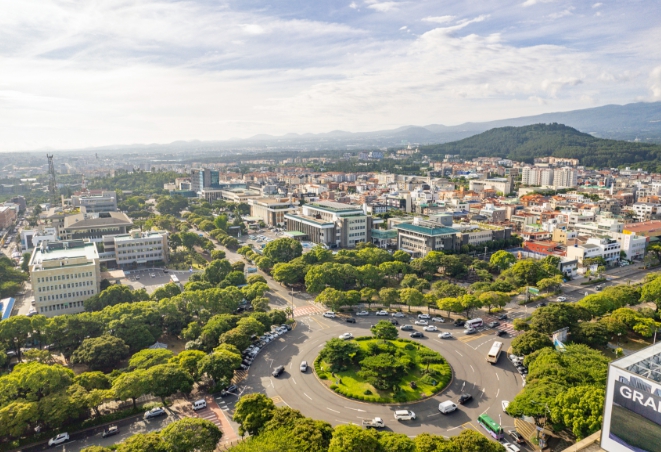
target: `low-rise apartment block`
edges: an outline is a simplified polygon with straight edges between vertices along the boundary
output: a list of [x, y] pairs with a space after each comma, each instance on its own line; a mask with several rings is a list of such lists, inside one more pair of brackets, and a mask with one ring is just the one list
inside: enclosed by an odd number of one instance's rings
[[292, 202], [291, 198], [287, 197], [288, 198], [266, 198], [250, 199], [248, 203], [251, 209], [250, 213], [252, 217], [260, 219], [268, 226], [281, 226], [285, 224], [285, 214], [289, 213], [291, 214], [295, 213], [296, 209]]
[[456, 251], [460, 245], [460, 233], [455, 229], [447, 227], [435, 222], [421, 220], [417, 218], [411, 223], [400, 223], [394, 226], [398, 233], [398, 249], [405, 251], [415, 257], [420, 257], [424, 256], [431, 251]]
[[61, 242], [42, 242], [33, 252], [29, 263], [31, 283], [33, 289], [36, 309], [38, 313], [50, 317], [63, 314], [72, 314], [84, 311], [83, 301], [99, 292], [100, 288], [100, 264], [99, 257], [95, 243], [81, 240], [72, 240]]
[[104, 245], [112, 240], [112, 246], [104, 250], [106, 253], [114, 251], [116, 265], [120, 268], [136, 268], [142, 266], [147, 266], [166, 263], [169, 261], [168, 231], [155, 231], [143, 232], [139, 230], [134, 230], [129, 233], [110, 237], [104, 237]]

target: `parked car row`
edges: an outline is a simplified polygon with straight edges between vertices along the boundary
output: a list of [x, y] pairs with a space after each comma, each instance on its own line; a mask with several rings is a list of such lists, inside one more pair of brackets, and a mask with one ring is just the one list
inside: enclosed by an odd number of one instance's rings
[[291, 325], [280, 325], [278, 326], [272, 327], [272, 331], [261, 336], [254, 338], [253, 343], [247, 349], [243, 350], [242, 355], [243, 361], [242, 359], [241, 369], [247, 370], [254, 361], [263, 348], [269, 343], [291, 330]]

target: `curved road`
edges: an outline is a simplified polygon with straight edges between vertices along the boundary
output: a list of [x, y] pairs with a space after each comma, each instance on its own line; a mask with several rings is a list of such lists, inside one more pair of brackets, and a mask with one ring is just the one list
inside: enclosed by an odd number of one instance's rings
[[[345, 423], [357, 423], [378, 416], [384, 418], [386, 429], [412, 436], [425, 432], [447, 436], [459, 434], [463, 429], [472, 429], [485, 433], [477, 422], [478, 415], [486, 412], [506, 430], [514, 428], [514, 420], [502, 411], [502, 400], [511, 400], [522, 389], [522, 380], [504, 353], [497, 364], [492, 366], [486, 360], [486, 354], [496, 337], [493, 330], [488, 329], [476, 335], [465, 336], [462, 329], [446, 324], [437, 325], [441, 331], [451, 331], [455, 337], [451, 339], [438, 339], [438, 333], [425, 333], [426, 337], [416, 340], [442, 354], [452, 366], [454, 378], [450, 385], [440, 394], [420, 402], [395, 406], [375, 404], [350, 400], [335, 394], [316, 378], [312, 368], [306, 374], [300, 373], [299, 366], [304, 359], [311, 365], [327, 340], [346, 332], [351, 332], [356, 336], [369, 335], [369, 326], [381, 318], [374, 316], [358, 318], [357, 324], [347, 324], [341, 318], [329, 319], [317, 315], [299, 318], [295, 329], [266, 348], [250, 369], [248, 377], [242, 383], [243, 393], [262, 392], [273, 398], [278, 406], [289, 406], [312, 418], [326, 421], [334, 425]], [[442, 415], [438, 410], [438, 403], [450, 399], [456, 402], [462, 392], [473, 394], [473, 399], [450, 415]], [[417, 416], [416, 421], [399, 422], [394, 419], [394, 410], [407, 408], [413, 410]], [[286, 370], [278, 379], [271, 376], [272, 368], [285, 364]], [[510, 339], [501, 337], [505, 351], [509, 346]], [[400, 324], [413, 323], [413, 318], [399, 319]], [[400, 337], [408, 337], [409, 332], [400, 332]]]

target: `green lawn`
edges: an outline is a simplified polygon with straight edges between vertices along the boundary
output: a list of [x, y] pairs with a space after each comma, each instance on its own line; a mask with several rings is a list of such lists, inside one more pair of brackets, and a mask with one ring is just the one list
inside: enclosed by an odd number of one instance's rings
[[[390, 342], [409, 356], [414, 364], [409, 372], [401, 378], [397, 394], [391, 390], [379, 390], [358, 375], [359, 365], [344, 371], [336, 372], [334, 377], [329, 370], [329, 365], [318, 358], [315, 362], [315, 369], [321, 380], [336, 392], [345, 396], [359, 400], [381, 403], [406, 402], [418, 400], [435, 394], [445, 388], [451, 379], [452, 374], [450, 365], [443, 359], [443, 363], [429, 365], [429, 370], [435, 372], [429, 377], [422, 380], [427, 365], [419, 362], [417, 355], [418, 348], [427, 348], [416, 342], [401, 338]], [[366, 353], [370, 343], [381, 343], [381, 340], [373, 339], [355, 341]], [[410, 387], [410, 381], [415, 381], [417, 385], [416, 390]], [[410, 349], [405, 348], [409, 343], [416, 348]], [[430, 379], [436, 380], [436, 385], [431, 384]]]

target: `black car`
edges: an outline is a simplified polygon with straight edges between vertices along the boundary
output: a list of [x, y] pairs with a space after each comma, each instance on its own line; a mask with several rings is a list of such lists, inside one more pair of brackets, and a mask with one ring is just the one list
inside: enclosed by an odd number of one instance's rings
[[498, 330], [496, 333], [497, 336], [504, 336], [508, 333], [506, 331], [502, 330]]
[[452, 323], [456, 326], [464, 326], [466, 320], [462, 319], [457, 319]]
[[499, 315], [496, 317], [500, 320], [506, 320], [508, 317], [509, 316], [505, 313]]
[[540, 302], [538, 306], [539, 307], [543, 307], [547, 306], [547, 303], [545, 302]]
[[395, 319], [390, 319], [391, 324], [395, 325], [399, 325], [399, 322]]
[[350, 318], [346, 318], [345, 321], [347, 323], [356, 323], [356, 319], [349, 317]]
[[416, 331], [416, 332], [411, 333], [410, 336], [412, 338], [420, 338], [424, 337], [424, 334]]
[[272, 375], [273, 377], [277, 377], [281, 375], [284, 371], [285, 367], [283, 366], [278, 366], [273, 370]]
[[464, 404], [473, 398], [471, 394], [464, 393], [463, 395], [462, 393], [458, 400], [459, 404]]

